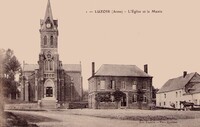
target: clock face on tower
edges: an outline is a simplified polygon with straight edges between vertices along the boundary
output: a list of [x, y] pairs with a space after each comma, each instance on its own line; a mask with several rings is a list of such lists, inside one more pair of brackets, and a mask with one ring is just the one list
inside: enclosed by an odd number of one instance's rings
[[51, 23], [47, 23], [46, 26], [47, 28], [51, 28]]

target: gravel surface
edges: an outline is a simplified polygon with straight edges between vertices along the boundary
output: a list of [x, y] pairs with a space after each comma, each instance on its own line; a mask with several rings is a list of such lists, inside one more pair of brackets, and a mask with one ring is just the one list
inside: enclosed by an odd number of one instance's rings
[[[46, 121], [36, 123], [41, 127], [103, 127], [101, 126], [108, 127], [118, 127], [116, 126], [123, 127], [170, 127], [200, 127], [200, 112], [188, 111], [179, 111], [157, 110], [153, 111], [145, 110], [129, 110], [131, 109], [125, 110], [118, 109], [110, 110], [104, 110], [80, 109], [76, 109], [74, 110], [65, 110], [51, 111], [43, 112], [21, 111], [11, 111], [14, 113], [28, 114], [34, 116], [38, 116], [47, 117], [53, 120], [51, 121]], [[171, 119], [169, 118], [172, 117]]]

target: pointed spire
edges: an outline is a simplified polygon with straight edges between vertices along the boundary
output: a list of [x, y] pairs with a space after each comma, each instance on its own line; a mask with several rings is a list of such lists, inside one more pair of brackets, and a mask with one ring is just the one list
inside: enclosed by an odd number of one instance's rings
[[52, 10], [51, 7], [50, 0], [48, 0], [46, 11], [44, 20], [46, 21], [49, 16], [49, 18], [52, 22], [53, 20]]

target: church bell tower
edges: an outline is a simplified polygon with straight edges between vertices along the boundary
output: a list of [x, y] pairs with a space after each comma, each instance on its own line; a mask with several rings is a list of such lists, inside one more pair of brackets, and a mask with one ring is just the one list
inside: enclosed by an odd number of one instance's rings
[[41, 19], [40, 22], [40, 39], [41, 37], [40, 46], [41, 50], [40, 51], [38, 65], [39, 63], [39, 73], [40, 81], [38, 87], [38, 99], [41, 100], [57, 100], [57, 80], [58, 74], [57, 70], [59, 69], [59, 63], [58, 46], [58, 21], [53, 19], [52, 11], [51, 7], [50, 0], [48, 0], [46, 11], [44, 19]]

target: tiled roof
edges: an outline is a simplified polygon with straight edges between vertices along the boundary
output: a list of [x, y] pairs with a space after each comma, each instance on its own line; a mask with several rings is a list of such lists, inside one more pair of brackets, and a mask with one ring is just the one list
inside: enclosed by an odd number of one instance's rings
[[188, 74], [184, 77], [182, 76], [168, 80], [161, 88], [158, 92], [159, 93], [171, 91], [180, 89], [184, 88], [184, 87], [192, 78], [196, 73], [192, 73]]
[[35, 64], [24, 64], [23, 72], [24, 71], [35, 71], [35, 69], [39, 69], [39, 65]]
[[66, 71], [72, 71], [81, 72], [81, 64], [63, 64], [63, 69]]
[[142, 70], [136, 66], [134, 65], [121, 65], [109, 64], [105, 64], [101, 66], [99, 70], [95, 73], [95, 76], [127, 76], [142, 77], [152, 77], [146, 73]]

